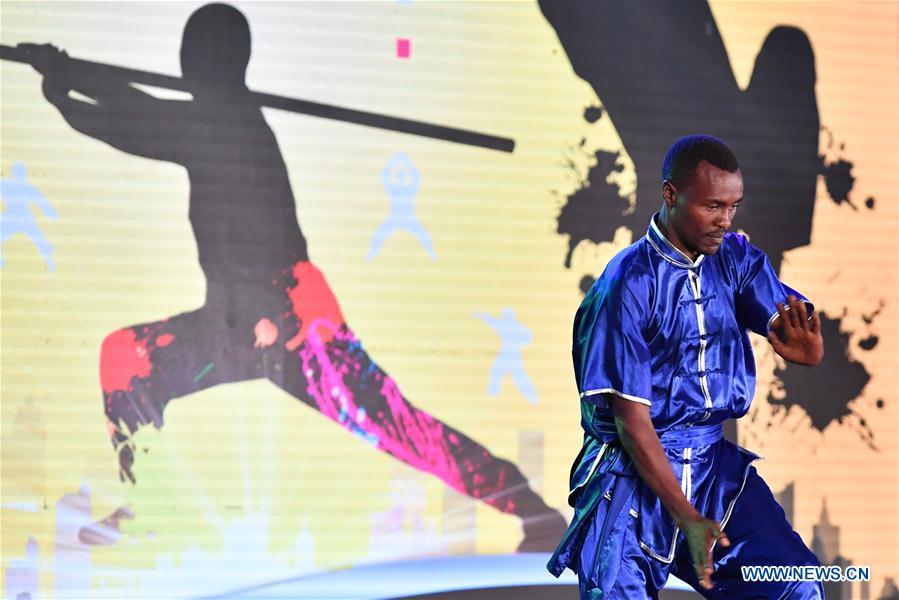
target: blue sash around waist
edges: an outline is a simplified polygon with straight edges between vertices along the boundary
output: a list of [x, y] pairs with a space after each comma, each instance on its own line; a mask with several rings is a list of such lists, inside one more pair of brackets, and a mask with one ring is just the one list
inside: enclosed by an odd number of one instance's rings
[[723, 424], [718, 423], [712, 425], [696, 426], [696, 425], [678, 429], [672, 429], [664, 432], [659, 436], [662, 444], [666, 449], [682, 449], [692, 447], [705, 446], [713, 444], [723, 437]]

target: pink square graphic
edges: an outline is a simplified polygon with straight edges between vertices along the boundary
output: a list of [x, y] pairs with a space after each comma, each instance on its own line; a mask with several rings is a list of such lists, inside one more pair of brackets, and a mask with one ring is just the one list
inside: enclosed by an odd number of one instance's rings
[[396, 43], [396, 52], [398, 58], [409, 58], [411, 53], [411, 47], [410, 40], [406, 38], [397, 38]]

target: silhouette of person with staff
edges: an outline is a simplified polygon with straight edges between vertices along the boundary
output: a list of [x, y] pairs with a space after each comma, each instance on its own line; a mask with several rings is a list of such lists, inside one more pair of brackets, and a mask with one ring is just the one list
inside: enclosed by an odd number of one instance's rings
[[556, 33], [576, 75], [590, 84], [615, 126], [628, 155], [632, 158], [637, 176], [636, 203], [631, 207], [626, 200], [601, 205], [589, 223], [592, 239], [611, 241], [618, 226], [639, 232], [657, 210], [658, 166], [672, 140], [700, 131], [732, 141], [753, 200], [742, 211], [741, 226], [751, 237], [752, 243], [766, 252], [778, 272], [785, 252], [810, 244], [820, 160], [818, 156], [820, 125], [815, 89], [816, 83], [815, 54], [806, 33], [796, 27], [777, 26], [768, 33], [756, 57], [747, 88], [738, 86], [723, 40], [708, 2], [623, 1], [575, 2], [539, 0], [539, 8]]
[[[81, 69], [68, 69], [69, 57], [50, 45], [30, 47], [31, 64], [44, 75], [43, 93], [74, 129], [132, 155], [176, 163], [186, 168], [190, 184], [189, 216], [207, 285], [205, 303], [200, 308], [157, 321], [131, 326], [109, 334], [101, 345], [100, 374], [109, 435], [118, 454], [121, 479], [136, 482], [134, 433], [144, 425], [163, 426], [163, 410], [171, 400], [221, 384], [265, 378], [374, 446], [417, 469], [431, 473], [456, 490], [522, 520], [525, 535], [518, 551], [550, 551], [566, 526], [563, 518], [534, 492], [518, 468], [411, 403], [403, 395], [395, 381], [371, 359], [350, 328], [324, 276], [310, 260], [305, 239], [298, 224], [295, 201], [278, 143], [258, 104], [248, 101], [245, 73], [251, 53], [249, 24], [241, 12], [225, 4], [208, 4], [193, 12], [184, 28], [180, 55], [183, 78], [193, 96], [193, 101], [160, 100], [136, 89], [125, 80]], [[74, 90], [95, 101], [91, 103], [68, 96]]]

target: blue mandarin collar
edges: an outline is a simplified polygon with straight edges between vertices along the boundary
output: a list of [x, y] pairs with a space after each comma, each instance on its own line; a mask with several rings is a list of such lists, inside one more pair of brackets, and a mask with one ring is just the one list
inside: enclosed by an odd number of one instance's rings
[[692, 260], [670, 242], [661, 231], [658, 226], [657, 221], [660, 213], [656, 213], [651, 219], [646, 235], [647, 241], [662, 258], [678, 267], [690, 269], [698, 267], [706, 255], [699, 254], [695, 261]]

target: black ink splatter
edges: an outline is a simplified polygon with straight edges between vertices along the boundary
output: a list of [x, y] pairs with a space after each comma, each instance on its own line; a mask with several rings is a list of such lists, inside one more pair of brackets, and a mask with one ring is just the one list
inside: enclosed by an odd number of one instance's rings
[[873, 349], [877, 344], [879, 340], [878, 336], [872, 335], [867, 338], [858, 342], [859, 347], [867, 351]]
[[587, 294], [592, 286], [595, 282], [596, 278], [590, 275], [586, 275], [582, 277], [579, 286], [581, 291], [583, 295]]
[[863, 322], [868, 325], [872, 324], [873, 320], [880, 314], [885, 306], [885, 302], [882, 298], [879, 303], [878, 307], [875, 311], [868, 315], [862, 315]]
[[584, 114], [584, 119], [588, 122], [592, 124], [599, 120], [602, 116], [603, 112], [602, 108], [597, 106], [590, 106], [585, 109]]
[[875, 205], [875, 199], [872, 197], [870, 197], [866, 199], [865, 204], [868, 209], [873, 209]]
[[780, 407], [787, 409], [794, 405], [801, 407], [809, 416], [813, 427], [821, 432], [834, 421], [856, 425], [856, 430], [864, 441], [875, 450], [871, 429], [856, 412], [848, 405], [859, 396], [871, 377], [863, 364], [852, 359], [849, 353], [850, 332], [841, 331], [841, 320], [828, 318], [822, 311], [820, 315], [821, 332], [824, 339], [825, 353], [822, 361], [812, 373], [809, 368], [788, 363], [784, 368], [775, 369], [775, 376], [780, 380], [785, 396], [781, 399], [769, 393], [768, 400], [775, 408]]
[[[596, 162], [590, 169], [587, 178], [575, 192], [567, 197], [567, 202], [559, 213], [557, 230], [559, 234], [569, 235], [569, 245], [564, 264], [566, 268], [570, 268], [573, 251], [582, 241], [589, 240], [599, 243], [613, 239], [616, 228], [621, 224], [624, 213], [629, 207], [628, 200], [620, 196], [617, 186], [607, 183], [607, 178], [613, 173], [621, 172], [624, 167], [617, 162], [620, 155], [600, 150], [594, 154]], [[573, 162], [568, 165], [573, 167]]]
[[877, 408], [882, 409], [884, 406], [884, 400], [882, 399], [878, 399], [876, 402], [876, 404]]
[[857, 210], [849, 199], [849, 195], [854, 185], [855, 179], [851, 172], [854, 164], [841, 158], [835, 162], [828, 163], [823, 155], [821, 155], [821, 172], [824, 178], [827, 191], [832, 200], [838, 205], [845, 202]]

